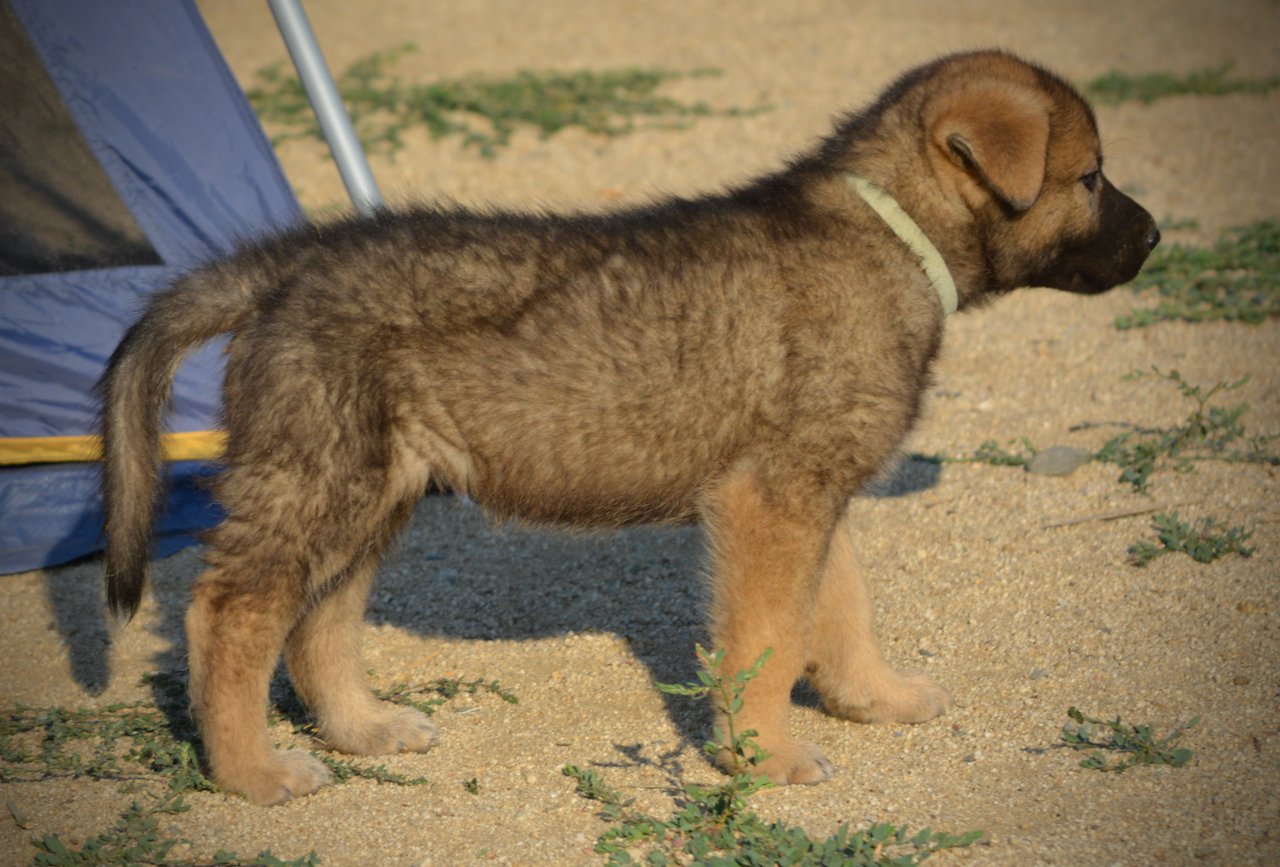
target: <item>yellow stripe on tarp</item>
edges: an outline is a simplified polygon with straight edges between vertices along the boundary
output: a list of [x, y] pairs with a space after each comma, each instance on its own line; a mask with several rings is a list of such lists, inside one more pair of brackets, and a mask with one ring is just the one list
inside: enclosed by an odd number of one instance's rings
[[[95, 435], [20, 438], [0, 438], [0, 465], [14, 465], [57, 462], [92, 462], [101, 459], [101, 439]], [[225, 432], [214, 431], [177, 432], [161, 435], [165, 461], [217, 459], [222, 453], [225, 443]]]

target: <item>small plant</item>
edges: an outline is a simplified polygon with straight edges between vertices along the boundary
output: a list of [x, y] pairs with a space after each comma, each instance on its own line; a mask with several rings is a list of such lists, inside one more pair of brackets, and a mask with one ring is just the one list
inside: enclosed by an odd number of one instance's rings
[[1157, 533], [1159, 546], [1143, 540], [1138, 542], [1128, 548], [1129, 563], [1138, 566], [1144, 566], [1161, 556], [1174, 553], [1182, 553], [1201, 563], [1208, 563], [1233, 553], [1246, 558], [1252, 555], [1256, 549], [1244, 545], [1252, 537], [1252, 532], [1238, 526], [1219, 531], [1218, 526], [1212, 517], [1205, 517], [1197, 528], [1180, 520], [1177, 512], [1155, 514], [1151, 526]]
[[[719, 75], [719, 71], [704, 69], [687, 72], [647, 69], [564, 72], [519, 72], [505, 78], [474, 76], [425, 84], [407, 84], [389, 71], [393, 64], [416, 47], [410, 44], [362, 57], [339, 76], [336, 84], [365, 150], [396, 154], [403, 146], [402, 133], [412, 126], [424, 126], [435, 139], [455, 135], [487, 157], [494, 157], [520, 126], [532, 127], [545, 137], [572, 126], [607, 137], [635, 131], [644, 119], [658, 126], [680, 126], [697, 117], [744, 115], [765, 109], [714, 109], [704, 103], [687, 104], [656, 94], [661, 85], [676, 79]], [[254, 109], [263, 120], [284, 128], [272, 141], [322, 137], [300, 83], [278, 64], [258, 71], [259, 84], [246, 93]]]
[[1132, 311], [1116, 319], [1116, 328], [1124, 329], [1146, 326], [1163, 321], [1178, 320], [1190, 322], [1232, 321], [1256, 324], [1280, 314], [1280, 221], [1269, 219], [1227, 230], [1211, 248], [1175, 244], [1158, 247], [1131, 286], [1138, 291], [1155, 289], [1158, 299], [1157, 306]]
[[[1197, 461], [1220, 461], [1280, 465], [1280, 455], [1269, 449], [1280, 435], [1249, 435], [1242, 420], [1250, 408], [1247, 402], [1231, 407], [1211, 406], [1210, 401], [1219, 394], [1240, 388], [1250, 380], [1249, 374], [1234, 381], [1220, 381], [1208, 387], [1190, 384], [1176, 371], [1165, 372], [1153, 367], [1150, 374], [1140, 371], [1125, 377], [1130, 380], [1152, 375], [1173, 383], [1184, 397], [1194, 401], [1196, 406], [1182, 423], [1166, 429], [1151, 428], [1138, 425], [1124, 425], [1128, 430], [1110, 439], [1092, 456], [1093, 460], [1116, 465], [1122, 470], [1118, 480], [1139, 492], [1147, 491], [1152, 476], [1156, 471], [1171, 464], [1175, 470], [1189, 471]], [[944, 463], [982, 463], [998, 466], [1028, 466], [1039, 450], [1026, 436], [1004, 448], [992, 440], [985, 441], [970, 455], [957, 457], [939, 453], [926, 459]], [[1090, 423], [1075, 426], [1070, 430], [1077, 431], [1098, 425]]]
[[[1080, 762], [1081, 766], [1089, 769], [1119, 773], [1138, 765], [1164, 765], [1181, 768], [1194, 756], [1190, 749], [1172, 746], [1185, 732], [1199, 723], [1199, 716], [1177, 726], [1166, 738], [1157, 739], [1151, 726], [1123, 724], [1119, 716], [1110, 721], [1087, 717], [1074, 706], [1066, 712], [1074, 724], [1065, 724], [1061, 735], [1062, 742], [1074, 750], [1096, 750]], [[1113, 763], [1097, 749], [1125, 754]]]
[[[199, 740], [196, 729], [184, 711], [185, 677], [177, 673], [145, 674], [142, 681], [158, 695], [158, 703], [140, 702], [77, 710], [17, 707], [0, 712], [0, 783], [20, 783], [67, 777], [117, 782], [131, 788], [164, 783], [163, 794], [148, 801], [134, 801], [113, 827], [76, 848], [53, 833], [34, 838], [35, 863], [43, 865], [127, 864], [184, 865], [192, 862], [170, 858], [171, 850], [187, 841], [159, 832], [158, 816], [188, 812], [190, 805], [181, 796], [188, 791], [216, 791], [216, 787], [202, 774], [197, 757]], [[458, 694], [490, 693], [514, 704], [519, 700], [496, 681], [444, 678], [419, 685], [396, 684], [381, 693], [384, 698], [430, 713]], [[358, 778], [393, 785], [421, 785], [427, 780], [393, 773], [383, 765], [367, 766], [321, 753], [313, 753], [331, 769], [336, 783]], [[271, 867], [313, 867], [321, 861], [315, 853], [284, 862], [268, 850], [245, 862], [232, 852], [219, 851], [210, 863], [221, 865], [253, 864]]]
[[742, 707], [744, 691], [748, 682], [756, 677], [773, 651], [767, 647], [750, 669], [726, 677], [721, 674], [724, 652], [723, 648], [712, 653], [697, 644], [695, 650], [701, 664], [696, 681], [684, 684], [655, 684], [664, 693], [689, 697], [698, 700], [711, 697], [718, 716], [725, 720], [725, 730], [715, 729], [711, 740], [704, 744], [703, 749], [714, 758], [723, 755], [727, 757], [734, 778], [729, 785], [740, 784], [749, 793], [769, 784], [749, 776], [749, 771], [769, 756], [753, 741], [758, 732], [749, 729], [742, 732], [736, 732], [736, 718]]
[[167, 864], [169, 852], [173, 847], [187, 841], [161, 835], [156, 817], [187, 812], [191, 806], [178, 795], [173, 795], [145, 808], [135, 801], [122, 814], [113, 828], [87, 841], [81, 849], [70, 848], [56, 834], [48, 834], [32, 842], [40, 852], [34, 859], [34, 864], [55, 865], [133, 863]]
[[[1023, 437], [1016, 443], [1022, 447], [1020, 451], [1012, 452], [1000, 447], [995, 441], [991, 440], [984, 441], [974, 453], [970, 461], [981, 463], [986, 463], [995, 466], [1027, 466], [1037, 450], [1027, 437]], [[1014, 446], [1016, 441], [1011, 441], [1009, 445]]]
[[975, 831], [958, 836], [924, 829], [911, 836], [906, 829], [882, 823], [853, 832], [844, 824], [827, 840], [814, 841], [802, 829], [764, 821], [747, 809], [747, 797], [771, 784], [763, 777], [753, 777], [749, 771], [766, 755], [753, 743], [754, 731], [736, 731], [735, 718], [741, 707], [743, 690], [768, 658], [768, 650], [749, 670], [726, 677], [719, 671], [724, 651], [711, 653], [700, 647], [696, 648], [701, 665], [696, 682], [676, 685], [658, 684], [664, 692], [696, 698], [710, 697], [725, 719], [725, 730], [717, 730], [703, 750], [713, 756], [729, 753], [735, 773], [727, 783], [713, 787], [685, 786], [682, 808], [669, 819], [660, 819], [635, 809], [632, 803], [594, 771], [566, 765], [562, 772], [575, 780], [578, 794], [601, 805], [603, 817], [616, 824], [598, 839], [596, 851], [606, 855], [610, 865], [633, 864], [633, 852], [645, 851], [644, 863], [655, 865], [678, 864], [708, 865], [753, 864], [836, 864], [869, 867], [876, 865], [913, 865], [944, 849], [967, 846], [978, 840], [983, 832]]
[[1089, 82], [1085, 88], [1086, 95], [1095, 103], [1112, 105], [1130, 101], [1138, 101], [1149, 104], [1163, 98], [1180, 95], [1220, 95], [1239, 92], [1264, 94], [1280, 86], [1280, 77], [1261, 79], [1235, 79], [1227, 77], [1232, 65], [1228, 64], [1219, 67], [1197, 70], [1182, 76], [1167, 72], [1149, 73], [1135, 76], [1113, 70]]
[[[1270, 444], [1280, 437], [1273, 435], [1247, 435], [1242, 420], [1250, 405], [1243, 403], [1232, 407], [1210, 406], [1210, 401], [1218, 394], [1241, 388], [1249, 379], [1248, 374], [1232, 382], [1220, 381], [1207, 388], [1189, 383], [1176, 370], [1166, 373], [1153, 367], [1154, 376], [1174, 383], [1183, 396], [1195, 402], [1195, 408], [1181, 424], [1167, 429], [1152, 429], [1136, 427], [1107, 441], [1094, 456], [1096, 460], [1117, 465], [1122, 469], [1119, 481], [1131, 485], [1135, 491], [1146, 491], [1152, 475], [1157, 469], [1170, 463], [1181, 472], [1190, 470], [1194, 462], [1212, 460], [1280, 465], [1280, 456], [1269, 451]], [[1147, 374], [1135, 373], [1129, 378], [1139, 378]]]
[[[169, 853], [178, 845], [189, 845], [189, 841], [163, 833], [159, 827], [159, 817], [187, 812], [192, 807], [179, 795], [172, 795], [148, 806], [143, 806], [135, 801], [122, 814], [113, 827], [89, 840], [81, 847], [68, 846], [58, 835], [48, 834], [32, 842], [39, 852], [33, 860], [33, 864], [51, 867], [72, 867], [76, 865], [139, 864], [187, 867], [197, 862], [172, 858]], [[230, 867], [316, 867], [322, 860], [313, 852], [298, 859], [282, 860], [267, 849], [251, 859], [243, 860], [231, 851], [219, 850], [208, 863]]]
[[995, 440], [985, 440], [969, 455], [952, 456], [940, 452], [932, 455], [919, 456], [921, 459], [937, 463], [979, 463], [995, 466], [1026, 467], [1038, 450], [1026, 436], [1016, 440], [1009, 440], [1008, 448], [1000, 446]]
[[16, 707], [0, 716], [0, 782], [27, 782], [63, 777], [132, 782], [164, 778], [171, 792], [210, 791], [214, 787], [200, 771], [193, 742], [194, 730], [186, 723], [185, 730], [173, 731], [169, 717], [155, 705], [141, 702], [78, 710]]
[[404, 786], [426, 785], [429, 781], [426, 777], [410, 777], [390, 771], [384, 764], [370, 766], [357, 763], [351, 760], [312, 750], [312, 755], [328, 767], [336, 784], [346, 783], [353, 779], [364, 779], [381, 784]]
[[386, 689], [374, 691], [377, 698], [412, 707], [428, 715], [432, 715], [442, 705], [461, 694], [474, 695], [481, 693], [495, 695], [510, 704], [519, 704], [519, 699], [515, 694], [503, 688], [497, 680], [486, 681], [481, 678], [466, 680], [459, 678], [440, 678], [421, 684], [396, 684]]
[[[115, 704], [93, 709], [34, 708], [16, 707], [0, 715], [0, 782], [30, 782], [64, 777], [111, 781], [132, 787], [163, 781], [165, 793], [147, 802], [134, 801], [118, 818], [115, 825], [76, 848], [56, 834], [45, 834], [31, 841], [38, 852], [33, 862], [42, 865], [128, 864], [180, 865], [188, 862], [169, 858], [171, 849], [188, 841], [161, 833], [157, 817], [184, 813], [191, 808], [181, 795], [190, 791], [212, 791], [216, 788], [201, 772], [196, 754], [195, 731], [188, 718], [171, 707], [173, 677], [147, 675], [142, 680], [162, 694], [165, 709], [146, 702]], [[268, 851], [247, 862], [232, 853], [223, 851], [215, 855], [215, 864], [316, 865], [320, 861], [314, 853], [293, 861], [282, 861]]]

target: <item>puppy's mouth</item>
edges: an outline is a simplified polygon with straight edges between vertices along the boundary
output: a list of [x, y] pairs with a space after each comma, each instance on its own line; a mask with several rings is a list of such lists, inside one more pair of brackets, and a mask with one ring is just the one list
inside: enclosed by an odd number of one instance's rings
[[1091, 295], [1100, 294], [1127, 283], [1137, 277], [1148, 258], [1153, 247], [1147, 247], [1145, 240], [1141, 245], [1129, 244], [1122, 248], [1114, 251], [1110, 260], [1101, 262], [1095, 261], [1089, 263], [1090, 267], [1086, 267], [1074, 272], [1067, 272], [1067, 276], [1063, 283], [1051, 287], [1077, 294]]
[[1090, 238], [1060, 251], [1051, 264], [1034, 276], [1030, 285], [1050, 287], [1079, 294], [1098, 294], [1129, 282], [1137, 276], [1162, 237], [1153, 217], [1131, 199], [1108, 185], [1107, 197], [1099, 230]]

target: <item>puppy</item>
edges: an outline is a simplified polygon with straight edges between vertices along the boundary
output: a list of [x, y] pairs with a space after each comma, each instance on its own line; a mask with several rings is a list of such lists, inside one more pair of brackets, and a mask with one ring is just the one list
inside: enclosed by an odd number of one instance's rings
[[155, 297], [114, 354], [102, 383], [108, 603], [127, 618], [139, 604], [161, 475], [160, 436], [172, 375], [185, 352], [217, 335], [230, 334], [225, 386], [226, 451], [215, 491], [227, 518], [208, 535], [207, 570], [196, 581], [187, 619], [192, 704], [215, 782], [262, 804], [310, 793], [329, 778], [322, 764], [304, 752], [273, 749], [265, 723], [268, 682], [280, 653], [327, 746], [357, 755], [428, 749], [438, 733], [423, 714], [373, 698], [359, 648], [363, 609], [380, 555], [431, 482], [466, 493], [496, 515], [588, 526], [700, 520], [713, 555], [711, 634], [729, 672], [749, 667], [769, 647], [773, 655], [747, 691], [738, 721], [770, 755], [757, 769], [779, 783], [816, 783], [833, 773], [820, 751], [786, 732], [791, 687], [807, 676], [832, 714], [860, 721], [921, 722], [945, 710], [947, 694], [925, 676], [898, 674], [883, 661], [872, 631], [872, 608], [845, 513], [851, 497], [890, 460], [917, 418], [947, 314], [1030, 284], [1093, 294], [1132, 279], [1160, 237], [1150, 215], [1106, 180], [1094, 114], [1068, 83], [1003, 52], [952, 55], [912, 71], [787, 168], [729, 192], [600, 215], [540, 216], [423, 207], [296, 229], [198, 269]]

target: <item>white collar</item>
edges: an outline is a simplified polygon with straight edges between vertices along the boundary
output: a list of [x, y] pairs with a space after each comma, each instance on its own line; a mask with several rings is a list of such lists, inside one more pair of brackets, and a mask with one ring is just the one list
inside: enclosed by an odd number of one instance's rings
[[958, 305], [958, 293], [948, 268], [940, 253], [918, 225], [888, 193], [868, 180], [850, 172], [845, 177], [865, 202], [873, 209], [920, 260], [921, 267], [938, 294], [945, 316], [955, 312]]

